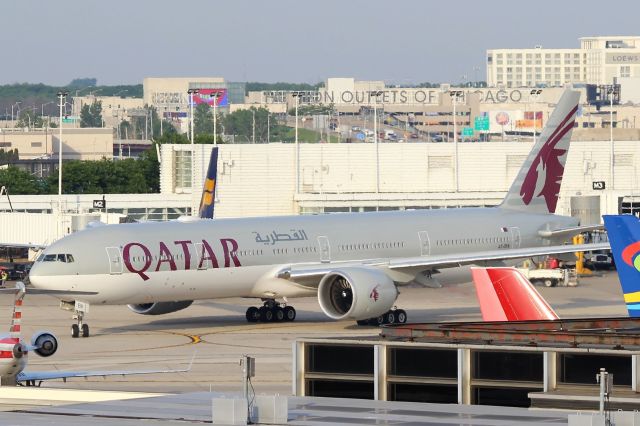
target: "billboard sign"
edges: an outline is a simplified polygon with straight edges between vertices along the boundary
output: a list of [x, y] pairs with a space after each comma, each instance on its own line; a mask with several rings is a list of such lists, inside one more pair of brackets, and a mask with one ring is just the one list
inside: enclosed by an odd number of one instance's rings
[[193, 97], [194, 106], [202, 104], [207, 104], [212, 107], [214, 106], [214, 102], [217, 107], [225, 107], [229, 105], [227, 89], [223, 88], [216, 88], [212, 89], [198, 89], [198, 93], [194, 94]]

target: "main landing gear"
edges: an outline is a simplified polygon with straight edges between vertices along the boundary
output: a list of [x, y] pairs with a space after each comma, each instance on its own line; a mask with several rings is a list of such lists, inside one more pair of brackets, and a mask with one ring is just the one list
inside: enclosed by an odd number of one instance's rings
[[386, 324], [405, 324], [407, 321], [407, 314], [405, 310], [395, 308], [390, 310], [384, 314], [377, 317], [363, 320], [358, 320], [357, 323], [360, 326], [370, 325], [373, 326], [378, 326]]
[[296, 317], [296, 310], [291, 306], [279, 303], [272, 299], [263, 299], [263, 307], [249, 307], [246, 312], [246, 318], [248, 322], [275, 322], [288, 321], [286, 322], [294, 321]]
[[83, 322], [84, 316], [89, 310], [89, 304], [87, 303], [77, 301], [73, 302], [61, 301], [60, 307], [65, 310], [72, 311], [73, 313], [72, 319], [76, 320], [76, 324], [72, 324], [71, 329], [71, 335], [73, 338], [77, 338], [81, 336], [85, 338], [89, 337], [90, 334], [89, 325]]

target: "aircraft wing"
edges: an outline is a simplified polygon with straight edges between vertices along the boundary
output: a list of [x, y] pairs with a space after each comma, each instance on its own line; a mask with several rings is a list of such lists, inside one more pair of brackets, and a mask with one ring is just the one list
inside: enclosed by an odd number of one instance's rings
[[572, 237], [581, 233], [588, 232], [596, 230], [604, 230], [604, 225], [600, 224], [594, 225], [588, 225], [566, 228], [557, 229], [549, 230], [542, 230], [538, 231], [538, 235], [545, 238]]
[[66, 383], [66, 379], [71, 378], [105, 377], [110, 376], [122, 376], [148, 374], [175, 373], [189, 372], [192, 369], [193, 357], [188, 367], [184, 369], [168, 369], [146, 370], [107, 370], [85, 371], [44, 371], [40, 372], [36, 371], [32, 372], [24, 371], [20, 372], [16, 377], [16, 381], [19, 383], [33, 381], [37, 382], [46, 380], [63, 379]]
[[436, 269], [461, 266], [486, 262], [541, 256], [546, 255], [596, 250], [611, 249], [608, 242], [577, 245], [564, 245], [498, 250], [485, 251], [463, 254], [452, 254], [432, 256], [395, 259], [389, 261], [388, 268], [393, 269], [422, 267]]
[[391, 259], [370, 259], [358, 261], [335, 262], [328, 264], [295, 264], [286, 266], [276, 272], [276, 277], [294, 282], [304, 287], [313, 288], [317, 287], [322, 277], [331, 272], [347, 267], [367, 267], [396, 270], [400, 272], [404, 269], [441, 269], [469, 265], [477, 265], [481, 266], [487, 262], [492, 262], [510, 259], [521, 259], [552, 254], [573, 253], [572, 252], [611, 249], [608, 242], [577, 245], [561, 245], [526, 248], [483, 251], [463, 254], [455, 253], [444, 255]]

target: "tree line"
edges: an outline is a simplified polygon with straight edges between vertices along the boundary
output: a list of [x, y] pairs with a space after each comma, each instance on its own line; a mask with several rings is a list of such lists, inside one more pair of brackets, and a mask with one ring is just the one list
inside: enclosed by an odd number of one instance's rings
[[[142, 154], [139, 159], [126, 159], [118, 161], [104, 159], [96, 161], [85, 161], [73, 160], [63, 162], [62, 173], [63, 173], [62, 192], [68, 194], [155, 193], [159, 193], [159, 167], [155, 147]], [[16, 166], [10, 166], [0, 170], [0, 186], [5, 186], [11, 194], [23, 194], [27, 195], [46, 194], [56, 194], [58, 190], [58, 173], [53, 173], [48, 177], [40, 178]]]

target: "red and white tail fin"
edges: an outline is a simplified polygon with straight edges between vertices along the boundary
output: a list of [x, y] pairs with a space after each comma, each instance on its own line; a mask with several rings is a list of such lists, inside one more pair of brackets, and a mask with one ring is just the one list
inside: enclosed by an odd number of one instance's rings
[[503, 267], [471, 267], [472, 274], [481, 310], [483, 321], [517, 321], [540, 320], [553, 320], [560, 319], [557, 315], [523, 274], [515, 268]]
[[571, 90], [565, 90], [556, 107], [524, 163], [501, 205], [501, 207], [538, 213], [555, 213], [559, 193], [571, 137], [577, 113], [580, 92]]
[[10, 338], [20, 338], [21, 326], [22, 308], [23, 300], [25, 293], [25, 285], [21, 282], [16, 282], [15, 295], [13, 314], [9, 334]]

